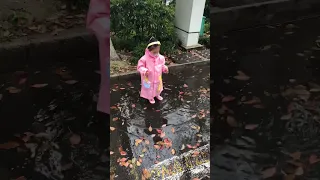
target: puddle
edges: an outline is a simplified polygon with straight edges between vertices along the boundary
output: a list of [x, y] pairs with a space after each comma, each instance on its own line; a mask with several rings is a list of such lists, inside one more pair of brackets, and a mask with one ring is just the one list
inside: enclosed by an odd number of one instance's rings
[[320, 22], [317, 18], [298, 21], [293, 24], [287, 24], [276, 26], [271, 26], [235, 32], [215, 39], [217, 46], [212, 49], [216, 59], [212, 65], [214, 84], [211, 84], [213, 90], [211, 102], [213, 109], [212, 137], [211, 176], [221, 180], [237, 180], [284, 179], [306, 179], [311, 180], [320, 179], [318, 157], [320, 152], [319, 145], [319, 95], [317, 88], [320, 81], [319, 66], [320, 49], [318, 44], [320, 35]]
[[115, 128], [111, 133], [111, 150], [114, 154], [111, 155], [111, 173], [114, 173], [116, 179], [141, 179], [143, 169], [148, 169], [154, 165], [174, 156], [178, 156], [185, 152], [202, 146], [209, 143], [210, 138], [209, 105], [210, 96], [209, 83], [209, 65], [183, 69], [181, 72], [170, 72], [170, 74], [163, 76], [165, 89], [162, 94], [164, 98], [163, 102], [156, 101], [156, 104], [152, 105], [147, 101], [139, 97], [140, 85], [140, 76], [138, 75], [129, 81], [113, 83], [111, 92], [112, 116], [111, 126]]
[[32, 67], [26, 68], [13, 73], [3, 74], [0, 75], [1, 94], [0, 107], [0, 156], [1, 160], [0, 167], [0, 179], [15, 179], [19, 177], [27, 179], [48, 180], [64, 180], [68, 179], [95, 180], [102, 180], [109, 176], [107, 169], [109, 164], [102, 141], [108, 142], [107, 126], [97, 120], [105, 117], [96, 113], [96, 103], [95, 101], [99, 85], [99, 74], [96, 73], [97, 65], [89, 61], [80, 60], [75, 64], [67, 64], [58, 62], [44, 69], [32, 69]]

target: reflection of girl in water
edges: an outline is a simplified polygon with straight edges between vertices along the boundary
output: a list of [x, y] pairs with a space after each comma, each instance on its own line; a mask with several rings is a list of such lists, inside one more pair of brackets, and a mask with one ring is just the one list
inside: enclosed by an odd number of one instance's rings
[[99, 135], [101, 141], [104, 142], [103, 145], [108, 147], [109, 138], [108, 138], [110, 106], [109, 86], [108, 82], [109, 78], [109, 67], [110, 61], [109, 57], [110, 47], [109, 49], [110, 43], [109, 29], [110, 19], [110, 3], [105, 0], [91, 0], [89, 10], [87, 17], [87, 26], [90, 31], [94, 33], [98, 40], [99, 45], [100, 63], [100, 68], [101, 80], [97, 110], [99, 111], [98, 116], [98, 122], [97, 126]]
[[160, 55], [160, 42], [156, 40], [156, 39], [152, 37], [149, 41], [149, 43], [145, 51], [145, 55], [139, 60], [137, 68], [141, 75], [141, 79], [142, 83], [140, 96], [146, 99], [148, 99], [151, 104], [154, 104], [155, 102], [154, 98], [156, 97], [159, 101], [163, 99], [160, 95], [163, 89], [162, 76], [162, 72], [167, 73], [168, 73], [168, 68], [165, 64], [165, 60], [164, 56]]

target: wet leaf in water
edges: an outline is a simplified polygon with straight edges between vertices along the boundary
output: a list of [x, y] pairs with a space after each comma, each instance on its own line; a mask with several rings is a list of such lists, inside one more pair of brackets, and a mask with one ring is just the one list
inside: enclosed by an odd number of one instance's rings
[[234, 100], [236, 98], [233, 96], [230, 95], [226, 96], [222, 98], [222, 102], [229, 102]]
[[110, 126], [110, 130], [113, 131], [117, 128]]
[[183, 87], [186, 88], [189, 86], [186, 84], [184, 84]]
[[153, 130], [151, 126], [150, 125], [148, 129], [149, 131], [150, 132]]
[[137, 161], [136, 164], [137, 166], [141, 166], [141, 162], [139, 161]]
[[191, 180], [201, 180], [198, 178], [194, 178]]
[[194, 114], [196, 115], [192, 115], [192, 118], [194, 118], [198, 115]]
[[198, 151], [194, 151], [192, 155], [192, 157], [196, 157], [201, 153]]
[[298, 167], [295, 172], [295, 175], [299, 176], [304, 174], [304, 171], [302, 167]]
[[274, 174], [275, 176], [276, 170], [276, 168], [274, 167], [270, 168], [269, 168], [263, 171], [262, 170], [262, 175], [263, 179], [266, 179], [272, 177]]
[[248, 105], [261, 103], [261, 102], [260, 98], [256, 97], [253, 97], [252, 99], [241, 103], [246, 104]]
[[252, 130], [256, 129], [259, 125], [257, 124], [247, 124], [245, 127], [245, 129]]
[[156, 129], [157, 133], [161, 134], [162, 132], [162, 130], [160, 129]]
[[171, 129], [172, 133], [175, 133], [175, 130], [173, 126]]
[[110, 151], [110, 155], [113, 155], [115, 153], [112, 151]]
[[188, 144], [187, 143], [187, 147], [190, 149], [194, 148], [193, 147], [192, 145]]
[[237, 127], [238, 125], [238, 124], [234, 117], [230, 116], [229, 117], [228, 115], [226, 120], [228, 124], [232, 127]]
[[30, 87], [37, 88], [42, 88], [47, 86], [49, 84], [43, 83], [45, 84], [35, 84]]
[[6, 150], [15, 148], [19, 146], [20, 144], [17, 142], [11, 141], [6, 143], [0, 144], [0, 149], [6, 149]]
[[310, 155], [309, 159], [309, 163], [312, 164], [316, 163], [320, 161], [320, 158], [316, 157], [318, 156], [313, 154], [311, 155]]
[[135, 145], [137, 146], [144, 140], [141, 139], [135, 139]]
[[233, 77], [235, 78], [233, 79], [241, 80], [242, 81], [246, 81], [250, 79], [250, 77], [246, 75], [246, 74], [241, 71], [237, 71], [238, 75]]
[[295, 32], [289, 32], [291, 31], [283, 33], [286, 35], [290, 35], [294, 33]]
[[72, 85], [77, 83], [79, 81], [75, 80], [68, 80], [64, 82], [67, 84], [68, 84]]
[[81, 142], [81, 138], [80, 135], [76, 134], [73, 134], [69, 139], [69, 140], [72, 145], [76, 145], [80, 143]]
[[142, 151], [142, 153], [145, 153], [147, 150], [147, 148], [143, 148]]
[[183, 143], [180, 150], [184, 150], [185, 149], [185, 145]]
[[155, 150], [156, 149], [160, 149], [160, 146], [158, 145], [154, 145]]
[[27, 180], [27, 178], [23, 176], [21, 176], [15, 179], [16, 180]]
[[160, 135], [161, 138], [165, 137], [166, 133], [165, 135], [165, 132], [162, 132]]
[[122, 151], [119, 153], [123, 156], [126, 156], [127, 154], [127, 152], [126, 151]]
[[297, 56], [303, 57], [305, 55], [302, 53], [297, 53]]
[[167, 126], [166, 124], [163, 124], [162, 127], [163, 128]]
[[149, 140], [145, 139], [145, 144], [149, 145], [148, 144], [150, 143]]
[[148, 170], [144, 168], [142, 172], [144, 178], [148, 179], [151, 178], [151, 174]]
[[21, 85], [26, 83], [27, 79], [28, 78], [23, 78], [19, 80], [18, 84]]
[[310, 87], [310, 90], [308, 91], [313, 92], [320, 92], [320, 85], [319, 85], [315, 83], [309, 82], [311, 83], [308, 83]]
[[22, 92], [20, 91], [22, 90], [15, 87], [9, 87], [5, 89], [9, 91], [9, 93], [15, 94], [16, 93]]
[[114, 117], [113, 120], [114, 121], [116, 121], [120, 119], [118, 117]]
[[175, 149], [172, 149], [171, 152], [172, 155], [175, 155], [176, 152]]
[[253, 107], [259, 109], [264, 109], [266, 107], [264, 105], [260, 104], [256, 104], [251, 107]]
[[132, 104], [132, 108], [135, 108], [137, 106], [134, 104]]
[[295, 152], [289, 155], [295, 160], [300, 160], [301, 154], [301, 152]]

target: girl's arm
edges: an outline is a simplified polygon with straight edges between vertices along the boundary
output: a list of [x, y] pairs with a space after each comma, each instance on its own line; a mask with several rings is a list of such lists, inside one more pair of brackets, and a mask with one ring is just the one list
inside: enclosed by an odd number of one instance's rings
[[102, 39], [106, 38], [107, 35], [109, 35], [109, 27], [110, 7], [110, 3], [107, 3], [107, 0], [91, 0], [90, 2], [89, 11], [87, 15], [87, 28], [93, 32], [97, 37], [99, 40]]
[[141, 74], [144, 76], [148, 70], [146, 67], [146, 62], [142, 57], [138, 62], [137, 69], [140, 73]]
[[163, 56], [162, 65], [162, 72], [167, 73], [168, 73], [168, 68], [165, 64], [165, 59]]

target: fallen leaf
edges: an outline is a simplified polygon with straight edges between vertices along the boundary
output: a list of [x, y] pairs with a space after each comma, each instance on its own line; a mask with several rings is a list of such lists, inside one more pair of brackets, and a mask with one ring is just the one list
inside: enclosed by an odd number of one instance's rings
[[18, 84], [21, 85], [26, 83], [27, 79], [28, 78], [23, 78], [19, 80]]
[[123, 156], [126, 156], [127, 154], [127, 152], [126, 151], [122, 151], [119, 153]]
[[148, 129], [151, 133], [152, 130], [152, 127], [150, 125]]
[[137, 146], [144, 140], [141, 139], [135, 139], [135, 145]]
[[139, 161], [137, 161], [136, 164], [137, 166], [141, 166], [141, 162]]
[[144, 178], [149, 179], [151, 176], [150, 172], [146, 169], [144, 168], [142, 172], [142, 173], [144, 177]]
[[16, 180], [27, 180], [27, 178], [23, 176], [21, 176], [15, 179]]
[[160, 149], [160, 146], [158, 145], [154, 145], [155, 150], [156, 149]]
[[184, 150], [185, 149], [185, 145], [183, 143], [180, 150]]
[[246, 81], [250, 79], [250, 77], [246, 75], [246, 74], [241, 71], [237, 71], [238, 75], [233, 77], [235, 78], [233, 79], [241, 80], [242, 81]]
[[120, 120], [118, 119], [120, 118], [116, 117], [112, 119], [114, 120], [112, 121], [115, 121]]
[[148, 144], [150, 143], [149, 140], [145, 139], [145, 144], [149, 145]]
[[68, 80], [64, 82], [67, 84], [68, 84], [72, 85], [77, 83], [79, 81], [75, 80]]
[[194, 151], [192, 157], [195, 157], [199, 155], [201, 153], [198, 151]]
[[186, 84], [184, 84], [183, 87], [187, 88], [189, 86]]
[[166, 124], [164, 124], [163, 123], [162, 128], [166, 127]]
[[272, 177], [274, 174], [275, 176], [276, 170], [276, 168], [274, 167], [270, 168], [269, 168], [263, 171], [262, 170], [262, 175], [263, 179], [266, 179]]
[[197, 115], [196, 114], [191, 117], [194, 118], [197, 116]]
[[110, 155], [114, 154], [114, 152], [112, 151], [110, 151]]
[[245, 129], [252, 130], [256, 129], [259, 125], [257, 124], [247, 124], [245, 127]]
[[135, 108], [137, 106], [134, 104], [132, 104], [132, 108]]
[[187, 146], [190, 150], [191, 149], [193, 148], [194, 147], [189, 144], [187, 144]]
[[73, 145], [79, 144], [81, 142], [81, 138], [80, 135], [76, 134], [75, 134], [71, 135], [71, 137], [69, 139], [70, 143]]
[[115, 127], [111, 127], [110, 125], [110, 130], [113, 131], [116, 129]]
[[166, 133], [165, 135], [165, 132], [162, 132], [160, 135], [161, 138], [165, 137]]
[[302, 167], [298, 167], [295, 172], [295, 175], [300, 176], [304, 174], [304, 171]]
[[173, 126], [171, 129], [172, 133], [175, 133], [175, 130]]
[[229, 102], [234, 100], [235, 98], [235, 97], [228, 95], [230, 96], [226, 96], [222, 98], [222, 102], [224, 103], [225, 102]]
[[5, 89], [9, 91], [9, 93], [15, 94], [16, 93], [22, 92], [20, 91], [22, 90], [15, 87], [9, 87]]
[[42, 88], [47, 86], [49, 84], [44, 84], [46, 83], [42, 84], [35, 84], [30, 87], [37, 88]]
[[172, 155], [175, 155], [176, 152], [175, 149], [172, 149], [171, 152]]
[[318, 155], [311, 154], [313, 155], [310, 155], [309, 159], [309, 163], [312, 164], [319, 162], [320, 160], [317, 156]]

